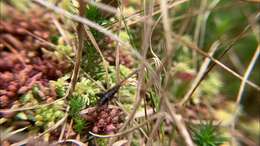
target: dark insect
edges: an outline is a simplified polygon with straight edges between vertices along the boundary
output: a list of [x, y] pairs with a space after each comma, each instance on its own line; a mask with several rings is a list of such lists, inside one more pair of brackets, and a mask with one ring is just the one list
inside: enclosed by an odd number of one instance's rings
[[113, 87], [104, 93], [99, 93], [96, 95], [100, 97], [99, 105], [104, 105], [105, 103], [109, 103], [107, 102], [114, 97], [114, 96], [118, 91], [121, 86], [122, 85], [117, 85]]
[[118, 91], [125, 81], [138, 72], [138, 69], [137, 69], [131, 73], [124, 79], [114, 86], [105, 92], [103, 93], [97, 93], [96, 95], [100, 97], [100, 100], [98, 106], [104, 105], [105, 104], [109, 102], [114, 96]]

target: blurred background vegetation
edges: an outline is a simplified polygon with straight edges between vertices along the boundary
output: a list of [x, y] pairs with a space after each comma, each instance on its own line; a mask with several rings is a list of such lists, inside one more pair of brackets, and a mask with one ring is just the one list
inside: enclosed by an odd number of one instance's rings
[[[219, 42], [219, 46], [213, 56], [234, 71], [243, 76], [256, 50], [260, 44], [260, 3], [243, 0], [188, 0], [175, 7], [169, 9], [169, 15], [172, 31], [181, 36], [186, 40], [194, 44], [203, 51], [208, 52], [214, 43]], [[232, 141], [229, 129], [225, 126], [230, 126], [231, 121], [236, 110], [235, 104], [241, 83], [241, 81], [236, 77], [217, 65], [215, 65], [188, 102], [186, 108], [195, 111], [197, 120], [217, 120], [224, 127], [220, 127], [221, 135], [218, 140], [222, 141], [222, 135], [229, 138], [228, 142]], [[143, 4], [148, 1], [128, 0], [113, 0], [110, 2], [103, 0], [100, 1], [111, 6], [121, 8], [122, 11], [123, 29], [119, 29], [115, 24], [119, 21], [118, 16], [108, 16], [94, 6], [87, 7], [84, 17], [94, 22], [107, 28], [119, 36], [123, 41], [129, 41], [133, 48], [141, 52], [143, 37], [140, 32], [143, 32], [143, 21], [129, 25], [135, 18], [129, 19], [130, 16], [139, 15], [143, 15]], [[179, 42], [174, 42], [175, 53], [171, 59], [173, 66], [169, 72], [174, 74], [172, 80], [169, 80], [169, 90], [172, 97], [170, 101], [174, 104], [182, 100], [199, 70], [205, 58]], [[115, 51], [116, 43], [110, 40], [102, 34], [94, 29], [90, 29], [101, 48], [101, 52], [105, 54], [106, 60], [110, 63], [108, 69], [108, 76], [107, 76], [99, 54], [89, 41], [85, 41], [83, 53], [82, 70], [89, 74], [99, 84], [110, 87], [116, 83], [115, 56], [111, 55]], [[256, 89], [246, 85], [240, 104], [239, 117], [236, 128], [243, 134], [242, 138], [247, 137], [259, 145], [260, 129], [259, 121], [260, 112], [259, 108], [260, 102], [260, 93]], [[82, 117], [78, 116], [80, 111], [88, 107], [96, 105], [98, 98], [96, 93], [102, 90], [95, 83], [81, 75], [74, 91], [76, 92], [72, 94], [73, 99], [68, 102], [71, 107], [75, 107], [69, 113], [72, 119], [76, 121], [76, 132], [80, 133], [87, 125]], [[155, 66], [165, 57], [165, 42], [161, 12], [153, 16], [152, 35], [149, 50], [147, 57], [149, 62]], [[54, 32], [50, 37], [50, 42], [59, 47], [54, 53], [59, 59], [64, 59], [66, 55], [73, 58], [74, 56], [72, 47], [64, 43], [61, 36]], [[0, 1], [1, 7], [1, 20], [8, 19], [9, 14], [4, 11], [4, 5], [8, 4], [25, 14], [29, 13], [28, 9], [33, 6], [31, 2], [24, 0], [20, 1], [16, 0], [4, 1]], [[135, 84], [129, 84], [120, 90], [121, 98], [119, 100], [130, 112], [135, 99]], [[139, 62], [133, 58], [129, 52], [123, 48], [119, 48], [126, 52], [124, 65], [122, 62], [120, 73], [121, 76], [127, 76], [133, 68], [138, 66]], [[69, 75], [66, 74], [54, 81], [49, 82], [55, 86], [58, 97], [63, 97], [68, 86]], [[68, 20], [58, 15], [57, 18], [61, 20], [63, 26], [71, 40], [76, 40], [74, 27], [76, 23]], [[260, 84], [260, 60], [258, 56], [257, 61], [250, 75], [249, 80], [259, 86]], [[62, 0], [58, 6], [74, 14], [77, 14], [77, 2], [73, 0]], [[210, 124], [205, 129], [201, 128], [193, 130], [194, 136], [193, 137], [199, 146], [203, 144], [200, 139], [204, 134], [207, 135], [207, 129], [214, 131]], [[149, 105], [158, 110], [160, 101], [156, 92], [153, 88], [148, 90], [151, 97], [155, 105]], [[56, 122], [60, 118], [59, 108], [62, 103], [53, 107], [53, 115]], [[36, 113], [41, 116], [45, 117], [47, 108], [38, 110]], [[28, 91], [29, 94], [25, 94], [24, 99], [33, 97], [33, 91]], [[198, 107], [202, 115], [197, 116], [195, 109], [193, 109]], [[159, 10], [159, 1], [155, 1], [155, 10]], [[48, 127], [49, 125], [40, 121], [37, 125]], [[226, 49], [231, 49], [222, 57], [220, 57]], [[163, 84], [165, 74], [161, 74], [161, 81]], [[204, 106], [208, 108], [204, 114]], [[48, 2], [55, 2], [55, 0], [49, 0]]]

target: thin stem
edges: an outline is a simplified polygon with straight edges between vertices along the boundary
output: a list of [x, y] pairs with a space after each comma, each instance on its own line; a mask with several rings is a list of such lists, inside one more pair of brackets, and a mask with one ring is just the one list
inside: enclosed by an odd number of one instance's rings
[[[73, 92], [75, 88], [76, 83], [78, 79], [80, 68], [81, 61], [82, 57], [82, 52], [84, 45], [84, 39], [83, 41], [84, 33], [84, 25], [82, 23], [78, 23], [77, 29], [78, 41], [78, 46], [76, 52], [76, 59], [74, 67], [72, 74], [69, 90], [68, 88], [65, 98], [71, 95]], [[84, 15], [85, 11], [85, 3], [81, 0], [79, 0], [79, 15], [82, 16]]]
[[[194, 44], [187, 41], [182, 37], [176, 34], [173, 34], [173, 37], [181, 43], [188, 47], [189, 48], [193, 49], [194, 50], [201, 55], [208, 58], [212, 60], [212, 62], [213, 62], [221, 67], [233, 75], [241, 80], [243, 79], [243, 77], [225, 65], [218, 60], [210, 56], [205, 52], [201, 49], [199, 48]], [[246, 80], [246, 83], [257, 90], [260, 91], [260, 87], [254, 83], [248, 80]]]
[[[185, 95], [183, 99], [181, 100], [180, 105], [182, 105], [191, 97], [192, 93], [194, 93], [196, 89], [196, 88], [200, 81], [203, 77], [211, 60], [209, 58], [205, 58], [204, 62], [202, 64], [198, 73], [196, 77], [192, 83], [191, 86], [188, 91]], [[212, 46], [209, 53], [210, 56], [213, 56], [214, 53], [217, 49], [219, 45], [219, 42], [214, 42]]]

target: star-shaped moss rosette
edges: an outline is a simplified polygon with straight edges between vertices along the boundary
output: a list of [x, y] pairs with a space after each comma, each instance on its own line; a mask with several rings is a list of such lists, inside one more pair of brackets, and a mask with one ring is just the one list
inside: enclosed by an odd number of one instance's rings
[[218, 132], [219, 128], [218, 126], [214, 126], [212, 122], [208, 122], [206, 123], [202, 123], [197, 127], [192, 127], [192, 138], [197, 145], [200, 146], [219, 146], [224, 143], [224, 142], [228, 140], [220, 134], [219, 130]]

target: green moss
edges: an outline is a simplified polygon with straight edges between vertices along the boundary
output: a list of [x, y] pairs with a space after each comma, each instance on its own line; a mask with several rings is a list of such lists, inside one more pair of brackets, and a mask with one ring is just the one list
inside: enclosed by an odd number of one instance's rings
[[86, 72], [93, 77], [95, 77], [97, 72], [99, 72], [99, 71], [102, 66], [98, 64], [101, 62], [101, 58], [97, 51], [93, 46], [94, 45], [88, 44], [90, 43], [85, 43], [84, 49], [83, 52], [82, 64], [81, 65], [84, 71]]
[[194, 128], [193, 126], [192, 134], [192, 138], [197, 145], [200, 146], [219, 146], [224, 143], [227, 139], [221, 136], [221, 135], [218, 131], [218, 127], [215, 126], [211, 123], [213, 122], [209, 122], [205, 124], [200, 124], [198, 128]]
[[85, 129], [87, 124], [85, 120], [79, 117], [77, 118], [75, 118], [74, 121], [74, 126], [73, 126], [76, 132], [78, 133], [82, 133], [84, 129]]
[[217, 95], [220, 91], [220, 90], [223, 85], [222, 83], [220, 74], [217, 72], [211, 72], [213, 73], [209, 73], [208, 78], [204, 81], [201, 83], [201, 90], [202, 94], [207, 95], [208, 97]]
[[94, 82], [90, 80], [85, 78], [81, 78], [79, 82], [76, 84], [75, 89], [75, 93], [74, 91], [73, 96], [81, 96], [84, 100], [85, 101], [87, 106], [93, 105], [97, 105], [96, 104], [98, 97], [97, 98], [96, 93], [100, 92], [100, 90], [96, 85], [96, 84], [92, 83]]
[[40, 93], [40, 89], [36, 84], [34, 87], [33, 85], [32, 92], [33, 97], [39, 101], [41, 101], [43, 97], [41, 97], [39, 91]]
[[[85, 17], [90, 20], [100, 25], [104, 25], [105, 24], [110, 22], [106, 19], [108, 18], [103, 17], [101, 13], [100, 8], [99, 10], [96, 6], [90, 5], [88, 5], [85, 12]], [[92, 29], [90, 29], [92, 33], [97, 40], [101, 39], [103, 36], [103, 34], [94, 29], [90, 28]]]
[[70, 84], [66, 81], [70, 78], [69, 75], [66, 75], [60, 78], [56, 81], [50, 81], [50, 83], [54, 85], [56, 92], [58, 96], [59, 97], [63, 97], [65, 94], [67, 87], [67, 86]]
[[35, 120], [35, 125], [39, 127], [41, 127], [45, 129], [47, 129], [51, 127], [64, 116], [64, 112], [61, 109], [62, 106], [54, 104], [55, 105], [44, 107], [42, 107], [36, 110], [35, 117], [34, 116]]
[[97, 138], [96, 141], [98, 146], [107, 146], [109, 141], [108, 140], [107, 138]]
[[26, 103], [32, 100], [33, 100], [34, 97], [33, 96], [32, 91], [28, 91], [27, 93], [20, 97], [20, 100], [22, 103]]
[[70, 105], [69, 115], [74, 118], [78, 117], [79, 116], [79, 112], [86, 107], [86, 100], [81, 96], [72, 96], [71, 98], [70, 96], [69, 107]]
[[70, 107], [70, 108], [69, 112], [70, 118], [71, 116], [74, 121], [74, 123], [73, 127], [77, 133], [82, 133], [84, 128], [86, 128], [87, 123], [86, 122], [80, 115], [81, 114], [79, 114], [81, 110], [82, 110], [86, 107], [87, 103], [87, 102], [84, 97], [80, 96], [72, 96], [70, 99], [69, 103]]

